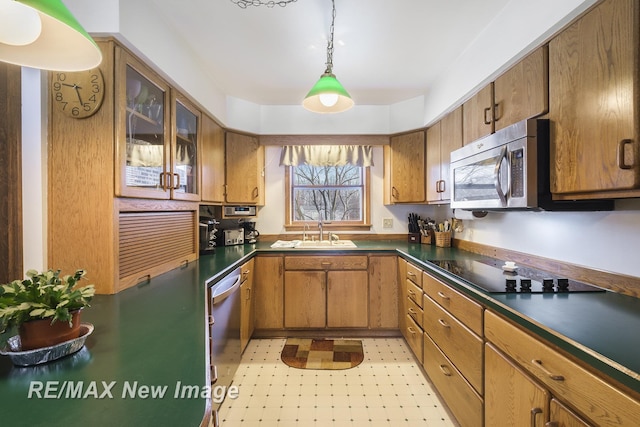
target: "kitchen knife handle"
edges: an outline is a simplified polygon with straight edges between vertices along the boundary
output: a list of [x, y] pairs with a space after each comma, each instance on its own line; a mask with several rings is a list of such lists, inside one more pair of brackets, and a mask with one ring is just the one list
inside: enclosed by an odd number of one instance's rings
[[630, 169], [635, 165], [631, 164], [627, 164], [625, 161], [625, 147], [634, 142], [630, 139], [623, 139], [618, 143], [617, 159], [618, 167], [621, 169]]

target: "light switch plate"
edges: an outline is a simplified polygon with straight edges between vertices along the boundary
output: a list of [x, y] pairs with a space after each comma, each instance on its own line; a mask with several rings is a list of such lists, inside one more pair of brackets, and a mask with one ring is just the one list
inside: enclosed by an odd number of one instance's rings
[[387, 229], [392, 228], [393, 228], [393, 218], [383, 218], [383, 228]]

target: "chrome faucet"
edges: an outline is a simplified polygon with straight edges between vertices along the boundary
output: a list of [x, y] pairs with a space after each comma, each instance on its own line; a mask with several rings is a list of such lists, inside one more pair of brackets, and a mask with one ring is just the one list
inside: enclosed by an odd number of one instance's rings
[[305, 241], [307, 240], [307, 231], [309, 227], [310, 226], [306, 223], [304, 223], [303, 226], [303, 235], [302, 240]]

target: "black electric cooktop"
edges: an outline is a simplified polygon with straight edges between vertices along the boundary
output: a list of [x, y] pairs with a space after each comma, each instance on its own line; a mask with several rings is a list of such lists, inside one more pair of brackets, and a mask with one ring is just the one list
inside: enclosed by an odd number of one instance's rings
[[486, 292], [495, 293], [550, 293], [593, 292], [604, 292], [605, 290], [586, 283], [565, 278], [540, 270], [529, 267], [518, 266], [514, 271], [505, 271], [502, 267], [505, 262], [489, 257], [475, 260], [428, 260], [433, 264], [467, 281]]

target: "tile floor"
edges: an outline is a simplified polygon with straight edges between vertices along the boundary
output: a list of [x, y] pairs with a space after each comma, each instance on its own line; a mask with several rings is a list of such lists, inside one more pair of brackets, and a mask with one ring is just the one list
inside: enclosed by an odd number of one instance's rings
[[271, 427], [306, 426], [422, 426], [436, 427], [455, 425], [416, 363], [406, 343], [400, 338], [362, 338], [365, 359], [358, 367], [344, 370], [307, 370], [288, 367], [279, 358], [286, 339], [253, 339], [243, 354], [242, 362], [234, 378], [234, 384], [239, 385], [239, 396], [236, 400], [226, 399], [221, 406], [219, 416], [222, 427], [249, 426]]

